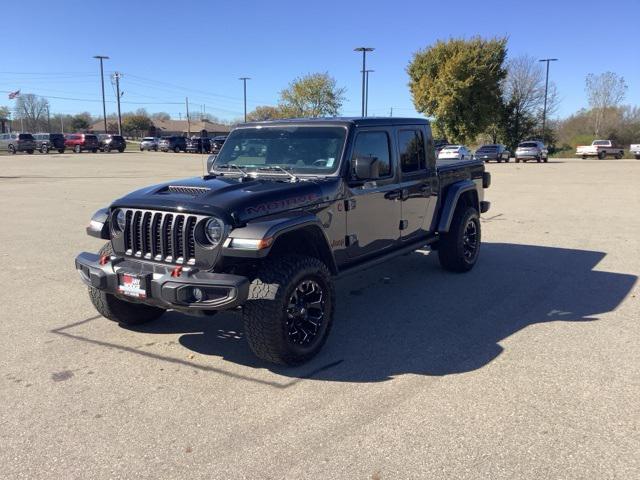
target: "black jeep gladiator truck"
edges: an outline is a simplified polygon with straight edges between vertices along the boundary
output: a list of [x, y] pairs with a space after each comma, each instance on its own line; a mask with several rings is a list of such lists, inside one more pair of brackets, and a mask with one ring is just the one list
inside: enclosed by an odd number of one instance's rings
[[154, 320], [170, 309], [189, 314], [205, 315], [234, 308], [242, 312], [245, 334], [251, 350], [263, 360], [292, 366], [309, 360], [321, 349], [331, 329], [335, 304], [334, 278], [426, 246], [437, 251], [441, 266], [456, 273], [470, 270], [478, 260], [481, 238], [480, 214], [487, 211], [490, 203], [484, 200], [484, 189], [489, 187], [490, 177], [482, 161], [437, 163], [429, 122], [422, 119], [379, 118], [337, 118], [270, 121], [244, 124], [232, 131], [218, 155], [210, 158], [207, 175], [152, 186], [133, 192], [95, 213], [87, 229], [88, 234], [109, 241], [98, 253], [80, 253], [74, 262], [100, 315], [128, 326]]

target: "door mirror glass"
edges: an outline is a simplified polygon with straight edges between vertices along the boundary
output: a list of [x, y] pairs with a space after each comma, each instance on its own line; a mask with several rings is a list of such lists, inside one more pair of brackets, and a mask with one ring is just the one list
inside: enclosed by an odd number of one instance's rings
[[354, 159], [353, 166], [353, 172], [357, 180], [374, 180], [379, 178], [379, 162], [377, 157], [373, 156], [359, 156]]

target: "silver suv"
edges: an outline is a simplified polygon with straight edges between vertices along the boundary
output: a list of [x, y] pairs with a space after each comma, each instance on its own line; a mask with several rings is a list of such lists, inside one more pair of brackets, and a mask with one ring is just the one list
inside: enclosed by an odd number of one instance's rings
[[519, 144], [515, 152], [515, 157], [517, 164], [521, 161], [525, 162], [528, 160], [535, 160], [538, 162], [548, 162], [548, 150], [541, 141], [526, 141]]
[[0, 151], [7, 151], [13, 154], [23, 151], [29, 154], [33, 154], [36, 148], [36, 143], [32, 134], [26, 133], [18, 133], [15, 132], [11, 133], [6, 133], [0, 134]]

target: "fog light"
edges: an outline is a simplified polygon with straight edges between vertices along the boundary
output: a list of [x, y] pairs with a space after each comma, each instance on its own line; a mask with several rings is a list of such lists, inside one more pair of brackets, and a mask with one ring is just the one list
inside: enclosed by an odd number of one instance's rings
[[205, 294], [203, 290], [199, 288], [193, 288], [192, 292], [193, 298], [194, 298], [196, 302], [200, 302], [205, 299]]

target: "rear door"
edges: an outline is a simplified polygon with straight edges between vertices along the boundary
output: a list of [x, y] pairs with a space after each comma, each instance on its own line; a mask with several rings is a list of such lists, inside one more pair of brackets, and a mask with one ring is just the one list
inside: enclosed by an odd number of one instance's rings
[[356, 157], [376, 157], [379, 165], [379, 177], [364, 181], [352, 179], [349, 183], [349, 191], [344, 205], [347, 212], [347, 233], [345, 241], [349, 260], [361, 259], [390, 249], [398, 244], [400, 236], [401, 203], [401, 193], [398, 183], [398, 176], [392, 140], [393, 129], [378, 128], [364, 129], [358, 130], [355, 137], [350, 161], [352, 166]]
[[431, 196], [430, 182], [428, 180], [427, 161], [424, 134], [420, 126], [403, 126], [396, 129], [397, 146], [401, 180], [400, 186], [401, 192], [401, 220], [400, 225], [402, 241], [409, 241], [426, 235], [430, 224], [426, 218]]

